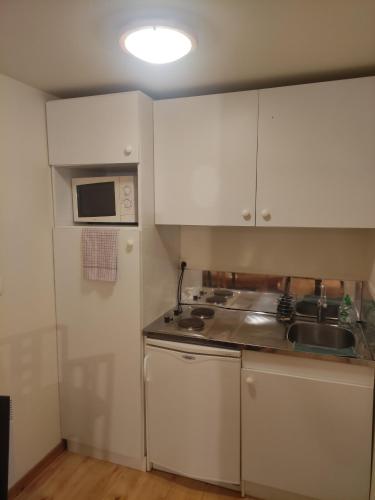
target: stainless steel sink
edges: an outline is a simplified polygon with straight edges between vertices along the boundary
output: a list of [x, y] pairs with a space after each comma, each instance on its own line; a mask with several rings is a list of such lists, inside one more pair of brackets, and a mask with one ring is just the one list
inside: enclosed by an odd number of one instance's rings
[[342, 327], [326, 323], [317, 323], [297, 322], [288, 327], [287, 337], [290, 342], [296, 342], [301, 344], [338, 349], [352, 347], [355, 345], [355, 340], [351, 331]]

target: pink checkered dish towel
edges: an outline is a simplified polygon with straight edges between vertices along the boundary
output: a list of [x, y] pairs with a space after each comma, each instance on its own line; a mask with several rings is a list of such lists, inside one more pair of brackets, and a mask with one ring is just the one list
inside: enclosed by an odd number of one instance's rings
[[88, 280], [95, 280], [113, 282], [117, 281], [118, 253], [118, 239], [119, 229], [114, 229], [83, 228], [81, 235], [81, 247], [82, 257], [83, 277]]

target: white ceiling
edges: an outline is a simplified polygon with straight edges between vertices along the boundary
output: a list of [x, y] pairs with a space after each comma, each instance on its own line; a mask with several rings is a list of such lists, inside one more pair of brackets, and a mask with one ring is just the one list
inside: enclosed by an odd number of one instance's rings
[[[125, 90], [139, 89], [154, 97], [189, 95], [217, 91], [236, 90], [375, 74], [375, 0], [42, 0], [0, 0], [0, 72], [56, 95], [66, 97]], [[122, 52], [117, 42], [122, 27], [137, 20], [155, 18], [173, 21], [192, 32], [198, 40], [198, 47], [194, 52], [179, 61], [164, 66], [150, 65]]]

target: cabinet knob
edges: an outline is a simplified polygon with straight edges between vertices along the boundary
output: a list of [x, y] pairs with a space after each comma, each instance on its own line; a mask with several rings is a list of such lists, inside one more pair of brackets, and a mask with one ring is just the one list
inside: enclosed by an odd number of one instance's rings
[[128, 250], [132, 250], [134, 246], [134, 241], [132, 239], [128, 239], [130, 240], [127, 240], [126, 245]]
[[248, 385], [253, 385], [255, 381], [253, 377], [249, 376], [245, 378], [245, 380]]
[[271, 214], [269, 210], [267, 209], [263, 209], [261, 212], [261, 214], [264, 220], [270, 220], [271, 216]]
[[132, 153], [133, 149], [132, 151], [132, 147], [131, 145], [127, 145], [124, 150], [124, 154], [127, 156], [128, 156]]
[[242, 212], [242, 216], [244, 220], [248, 220], [252, 217], [251, 216], [250, 210], [246, 209], [245, 208]]

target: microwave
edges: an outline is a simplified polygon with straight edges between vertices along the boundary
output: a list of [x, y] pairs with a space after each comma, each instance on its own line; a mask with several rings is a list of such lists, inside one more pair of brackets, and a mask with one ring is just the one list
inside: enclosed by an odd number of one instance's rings
[[129, 176], [103, 177], [73, 178], [72, 183], [73, 213], [74, 222], [118, 223], [137, 223], [137, 195], [136, 176], [130, 174]]

